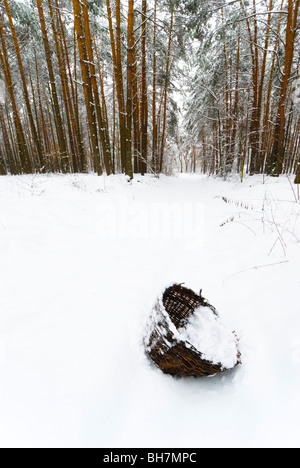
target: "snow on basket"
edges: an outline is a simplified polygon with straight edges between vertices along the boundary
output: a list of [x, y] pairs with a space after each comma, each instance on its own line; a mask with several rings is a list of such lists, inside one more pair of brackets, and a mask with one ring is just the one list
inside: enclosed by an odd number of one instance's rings
[[189, 376], [200, 377], [211, 376], [232, 369], [242, 362], [238, 346], [238, 339], [235, 333], [230, 331], [222, 320], [214, 307], [204, 298], [193, 291], [177, 284], [166, 289], [154, 306], [148, 323], [144, 340], [146, 353], [151, 359], [165, 374], [188, 377]]

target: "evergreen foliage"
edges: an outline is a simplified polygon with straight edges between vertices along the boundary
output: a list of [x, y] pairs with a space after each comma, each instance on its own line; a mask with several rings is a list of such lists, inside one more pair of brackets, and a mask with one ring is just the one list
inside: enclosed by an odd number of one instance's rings
[[297, 173], [295, 182], [299, 184], [299, 132], [300, 126], [299, 99], [295, 97], [295, 89], [299, 82], [299, 0], [208, 0], [115, 0], [84, 0], [16, 0], [0, 3], [0, 78], [6, 82], [6, 104], [0, 106], [0, 174], [32, 172], [76, 172], [89, 171], [124, 172], [132, 178], [134, 172], [171, 172], [175, 170], [200, 171], [225, 177], [232, 172], [256, 174], [265, 172], [272, 175]]

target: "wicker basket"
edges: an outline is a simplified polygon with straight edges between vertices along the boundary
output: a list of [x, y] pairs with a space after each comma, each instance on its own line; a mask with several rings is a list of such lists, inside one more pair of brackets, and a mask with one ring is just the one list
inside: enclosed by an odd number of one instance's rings
[[[181, 339], [179, 330], [186, 327], [189, 319], [199, 306], [209, 308], [218, 317], [216, 309], [212, 306], [200, 295], [178, 284], [175, 284], [164, 291], [163, 295], [159, 298], [152, 311], [148, 325], [146, 335], [144, 341], [146, 353], [156, 365], [165, 373], [173, 376], [196, 377], [205, 377], [214, 375], [229, 370], [220, 364], [215, 364], [203, 358], [203, 354], [189, 343]], [[240, 354], [237, 347], [237, 365], [241, 363]], [[238, 345], [238, 340], [236, 337], [236, 342]]]

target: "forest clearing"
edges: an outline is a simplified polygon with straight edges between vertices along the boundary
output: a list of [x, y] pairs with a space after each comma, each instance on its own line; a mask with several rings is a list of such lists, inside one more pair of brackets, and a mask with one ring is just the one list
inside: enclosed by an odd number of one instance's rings
[[[0, 252], [1, 264], [0, 363], [0, 447], [59, 447], [132, 448], [299, 447], [300, 331], [299, 297], [300, 231], [300, 0], [0, 0]], [[137, 460], [136, 454], [132, 454], [125, 460]], [[149, 316], [152, 328], [146, 331]]]
[[[124, 176], [68, 175], [0, 177], [0, 236], [2, 303], [0, 319], [0, 436], [1, 446], [157, 447], [272, 446], [289, 447], [298, 445], [300, 364], [299, 315], [300, 207], [293, 185], [286, 177], [265, 179], [261, 176], [247, 177], [243, 184], [236, 178], [226, 182], [204, 176], [183, 175], [176, 177], [136, 177], [130, 184]], [[242, 365], [231, 372], [208, 379], [175, 379], [154, 368], [146, 358], [142, 342], [145, 322], [160, 290], [173, 282], [183, 283], [197, 291], [201, 289], [240, 338]]]

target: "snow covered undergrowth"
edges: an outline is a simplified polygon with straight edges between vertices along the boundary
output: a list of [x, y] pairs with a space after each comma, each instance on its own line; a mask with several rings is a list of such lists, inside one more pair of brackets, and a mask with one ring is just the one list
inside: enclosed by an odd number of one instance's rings
[[[299, 446], [300, 332], [299, 286], [300, 258], [300, 204], [296, 203], [297, 195], [287, 178], [274, 179], [249, 178], [242, 184], [236, 179], [226, 182], [199, 176], [162, 177], [158, 180], [152, 177], [136, 178], [130, 185], [123, 176], [101, 177], [91, 175], [57, 176], [0, 177], [0, 248], [1, 270], [0, 357], [0, 445], [30, 447], [284, 447]], [[243, 364], [230, 372], [210, 379], [176, 379], [164, 375], [150, 364], [143, 352], [142, 337], [144, 324], [159, 293], [172, 282], [185, 283], [197, 292], [203, 288], [203, 294], [217, 309], [229, 328], [239, 334]]]

